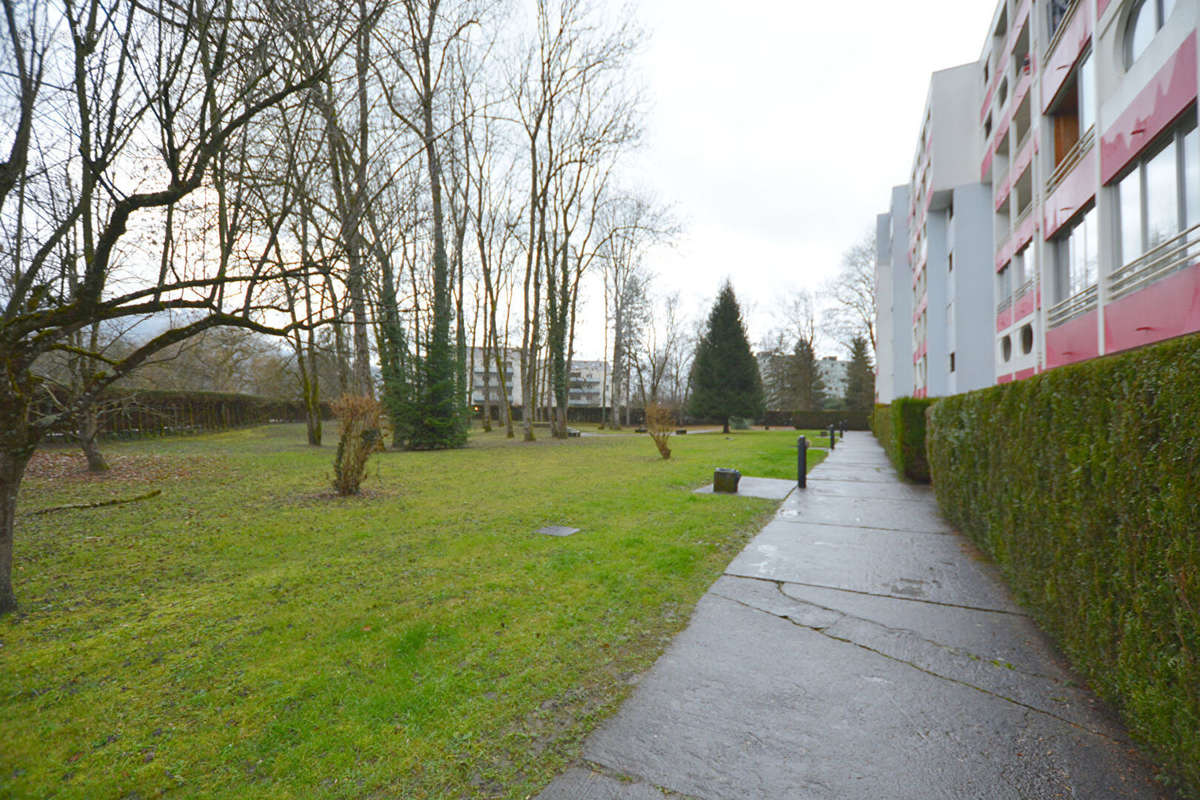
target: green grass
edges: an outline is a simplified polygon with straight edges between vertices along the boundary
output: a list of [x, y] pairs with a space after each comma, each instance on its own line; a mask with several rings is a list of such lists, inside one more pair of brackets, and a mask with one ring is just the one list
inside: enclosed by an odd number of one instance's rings
[[[373, 461], [365, 496], [339, 500], [327, 490], [333, 447], [307, 448], [301, 426], [271, 426], [208, 436], [111, 445], [116, 475], [102, 481], [30, 475], [22, 490], [14, 569], [21, 611], [0, 621], [0, 795], [7, 797], [405, 797], [527, 797], [576, 757], [583, 737], [617, 705], [687, 619], [696, 600], [776, 506], [772, 501], [692, 494], [720, 466], [763, 477], [795, 477], [795, 431], [753, 431], [672, 438], [673, 459], [661, 462], [647, 436], [612, 436], [521, 444], [478, 432], [464, 451], [382, 454]], [[39, 508], [139, 494], [157, 486], [162, 496], [123, 506], [31, 516]], [[533, 528], [565, 523], [584, 530], [570, 539], [535, 535]], [[810, 467], [824, 456], [810, 450]]]

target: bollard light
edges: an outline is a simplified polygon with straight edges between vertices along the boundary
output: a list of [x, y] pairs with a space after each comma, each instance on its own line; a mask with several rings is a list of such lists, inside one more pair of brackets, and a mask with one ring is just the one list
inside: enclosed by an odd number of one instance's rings
[[805, 490], [807, 483], [807, 452], [808, 444], [805, 436], [802, 435], [798, 437], [797, 446], [798, 450], [797, 477], [798, 487]]

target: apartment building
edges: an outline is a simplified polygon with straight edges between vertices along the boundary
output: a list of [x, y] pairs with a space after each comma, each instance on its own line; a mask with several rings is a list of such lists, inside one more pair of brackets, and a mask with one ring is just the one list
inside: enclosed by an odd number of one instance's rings
[[876, 270], [875, 279], [877, 312], [876, 339], [876, 402], [884, 404], [890, 403], [897, 397], [910, 396], [912, 392], [912, 311], [911, 270], [908, 259], [909, 188], [905, 185], [892, 188], [889, 210], [877, 216], [876, 233]]
[[[980, 334], [981, 320], [988, 322], [993, 383], [1017, 380], [1048, 369], [1200, 330], [1200, 140], [1197, 105], [1200, 0], [1001, 0], [994, 14], [972, 87], [956, 89], [960, 103], [976, 105], [977, 136], [959, 139], [980, 142], [977, 177], [989, 191], [994, 305], [981, 317], [967, 321], [960, 310], [952, 327], [956, 336]], [[911, 335], [930, 372], [914, 375], [912, 395], [941, 393], [933, 368], [937, 344], [928, 338], [929, 319], [916, 314]], [[920, 217], [922, 198], [914, 199], [914, 224], [930, 242], [914, 237], [913, 284], [919, 288], [919, 268], [935, 245], [930, 220]], [[957, 371], [982, 368], [974, 354], [949, 338]], [[938, 129], [922, 138], [922, 149], [942, 153]], [[969, 380], [945, 384], [950, 393], [974, 388]], [[923, 293], [932, 304], [936, 287]], [[914, 185], [925, 191], [915, 169]], [[954, 199], [955, 217], [964, 207]]]
[[[574, 360], [571, 366], [568, 401], [568, 406], [600, 406], [606, 397], [604, 389], [608, 374], [607, 362]], [[468, 362], [471, 367], [471, 404], [478, 406], [483, 404], [486, 396], [492, 403], [498, 403], [500, 382], [493, 355], [489, 354], [486, 363], [483, 349], [476, 347], [468, 351]], [[504, 384], [511, 405], [522, 406], [523, 400], [520, 355], [519, 350], [510, 348], [501, 355], [504, 366]], [[538, 388], [539, 407], [554, 407], [553, 394], [548, 384], [548, 370], [540, 364], [540, 372], [543, 378]]]
[[985, 51], [986, 69], [979, 79], [988, 86], [989, 101], [981, 107], [981, 125], [990, 133], [980, 170], [995, 186], [997, 238], [997, 381], [1005, 382], [1054, 367], [1200, 330], [1200, 137], [1197, 133], [1197, 40], [1200, 18], [1198, 0], [1019, 0], [999, 4]]
[[[932, 76], [909, 185], [902, 193], [894, 189], [892, 208], [877, 219], [877, 265], [891, 269], [877, 270], [877, 286], [886, 297], [888, 309], [880, 312], [877, 339], [884, 340], [884, 330], [893, 329], [892, 340], [877, 349], [876, 358], [888, 387], [876, 390], [882, 403], [899, 396], [943, 396], [992, 384], [992, 338], [988, 329], [980, 330], [979, 319], [989, 319], [993, 308], [991, 190], [980, 179], [977, 162], [983, 141], [971, 98], [981, 98], [977, 62], [937, 72]], [[903, 220], [897, 218], [896, 199], [899, 193], [908, 198]], [[905, 231], [907, 239], [897, 240], [896, 229]]]

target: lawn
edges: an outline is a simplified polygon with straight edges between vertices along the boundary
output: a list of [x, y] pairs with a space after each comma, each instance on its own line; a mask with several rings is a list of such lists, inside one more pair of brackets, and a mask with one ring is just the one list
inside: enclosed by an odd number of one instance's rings
[[[383, 453], [373, 460], [363, 496], [339, 500], [327, 490], [333, 447], [308, 448], [302, 426], [280, 425], [195, 437], [110, 445], [113, 475], [93, 481], [72, 449], [39, 453], [22, 489], [13, 577], [22, 610], [0, 621], [0, 797], [272, 797], [526, 798], [576, 758], [582, 738], [613, 710], [684, 624], [698, 598], [777, 506], [773, 501], [693, 494], [719, 466], [762, 477], [795, 478], [795, 431], [743, 431], [672, 438], [673, 459], [661, 461], [647, 436], [608, 436], [525, 444], [475, 432], [467, 449], [438, 453]], [[35, 514], [48, 507], [144, 494], [154, 488], [161, 495], [126, 505]], [[567, 539], [536, 535], [542, 525], [571, 525], [583, 531]], [[810, 450], [810, 468], [824, 453]]]

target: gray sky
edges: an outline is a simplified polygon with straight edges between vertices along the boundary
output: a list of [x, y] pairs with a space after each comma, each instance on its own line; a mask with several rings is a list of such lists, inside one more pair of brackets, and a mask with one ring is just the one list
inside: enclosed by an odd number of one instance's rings
[[[836, 272], [842, 252], [874, 225], [875, 215], [884, 210], [890, 186], [907, 181], [931, 71], [978, 59], [996, 1], [992, 0], [864, 0], [855, 3], [776, 0], [736, 3], [725, 0], [639, 0], [637, 16], [649, 35], [640, 70], [652, 103], [645, 146], [635, 161], [639, 180], [664, 203], [673, 206], [684, 229], [673, 249], [656, 251], [649, 260], [659, 291], [681, 291], [688, 313], [705, 314], [723, 277], [731, 276], [755, 342], [770, 329], [777, 298], [803, 288], [815, 290]], [[584, 341], [584, 350], [599, 354], [599, 345]]]

